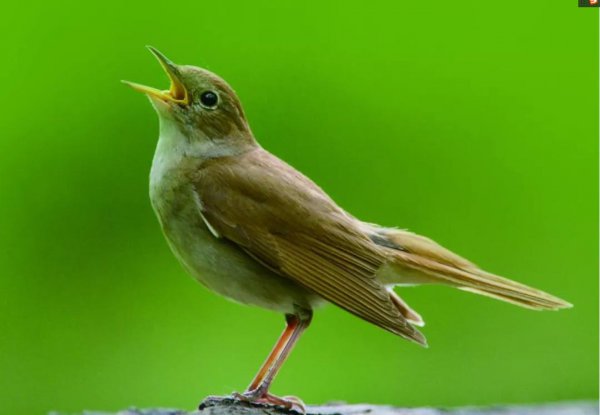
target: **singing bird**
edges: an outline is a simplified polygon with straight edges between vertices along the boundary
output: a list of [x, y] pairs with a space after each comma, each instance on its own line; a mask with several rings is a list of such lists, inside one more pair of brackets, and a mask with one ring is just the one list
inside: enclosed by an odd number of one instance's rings
[[159, 117], [159, 137], [150, 172], [150, 194], [151, 202], [170, 248], [188, 272], [208, 289], [240, 303], [257, 306], [285, 314], [286, 327], [274, 348], [246, 391], [234, 396], [249, 402], [280, 405], [290, 408], [302, 403], [295, 397], [277, 397], [269, 393], [269, 386], [301, 335], [309, 325], [315, 307], [327, 302], [332, 303], [360, 318], [422, 346], [426, 345], [425, 337], [414, 327], [423, 325], [422, 317], [392, 290], [397, 285], [440, 284], [487, 296], [536, 310], [551, 310], [571, 307], [569, 303], [547, 293], [487, 272], [428, 238], [405, 230], [380, 226], [359, 220], [337, 205], [319, 186], [295, 169], [260, 146], [253, 135], [238, 96], [222, 78], [202, 68], [175, 64], [154, 48], [149, 47], [170, 79], [170, 89], [162, 90], [126, 81], [128, 85], [148, 96]]

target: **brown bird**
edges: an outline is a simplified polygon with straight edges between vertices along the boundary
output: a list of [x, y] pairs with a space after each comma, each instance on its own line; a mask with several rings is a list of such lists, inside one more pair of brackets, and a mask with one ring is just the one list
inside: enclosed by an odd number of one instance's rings
[[491, 297], [532, 309], [551, 310], [570, 307], [569, 303], [544, 292], [487, 272], [427, 238], [407, 231], [363, 222], [343, 210], [314, 182], [260, 146], [254, 138], [237, 95], [225, 81], [213, 73], [197, 67], [176, 65], [155, 49], [150, 47], [171, 80], [170, 89], [164, 91], [128, 82], [131, 87], [148, 95], [159, 116], [160, 134], [150, 173], [150, 192], [151, 202], [172, 251], [190, 274], [209, 289], [238, 302], [258, 306], [285, 314], [287, 326], [267, 359], [246, 391], [236, 397], [251, 402], [302, 407], [301, 401], [292, 397], [278, 398], [268, 392], [270, 384], [302, 333], [309, 326], [314, 308], [329, 301], [362, 319], [425, 347], [425, 337], [414, 327], [424, 325], [421, 316], [407, 305], [392, 289], [397, 285], [440, 284]]

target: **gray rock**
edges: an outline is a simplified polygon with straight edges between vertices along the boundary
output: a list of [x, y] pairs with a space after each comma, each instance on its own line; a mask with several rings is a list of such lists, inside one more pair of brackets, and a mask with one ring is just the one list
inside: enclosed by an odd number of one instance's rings
[[[422, 407], [418, 408], [401, 408], [389, 406], [362, 404], [349, 405], [340, 403], [318, 406], [307, 406], [305, 415], [595, 415], [599, 415], [598, 402], [586, 401], [582, 402], [572, 402], [550, 403], [535, 405], [503, 405], [483, 407], [437, 408]], [[297, 411], [267, 405], [246, 403], [230, 397], [209, 397], [202, 402], [199, 410], [191, 412], [174, 409], [140, 409], [132, 408], [115, 413], [85, 411], [80, 415], [298, 415]], [[49, 415], [59, 415], [57, 412]]]

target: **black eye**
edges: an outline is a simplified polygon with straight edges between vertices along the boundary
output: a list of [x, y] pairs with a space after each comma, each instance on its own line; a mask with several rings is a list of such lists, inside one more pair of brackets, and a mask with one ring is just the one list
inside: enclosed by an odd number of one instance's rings
[[200, 101], [202, 105], [209, 108], [213, 108], [217, 105], [218, 101], [218, 97], [215, 92], [209, 91], [207, 91], [202, 93], [200, 97]]

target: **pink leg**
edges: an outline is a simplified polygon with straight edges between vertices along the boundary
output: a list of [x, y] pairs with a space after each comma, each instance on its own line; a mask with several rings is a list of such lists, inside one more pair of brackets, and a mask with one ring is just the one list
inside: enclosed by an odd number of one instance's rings
[[303, 332], [309, 325], [311, 320], [312, 314], [307, 317], [302, 318], [296, 315], [286, 315], [286, 327], [268, 357], [244, 394], [236, 394], [236, 397], [245, 401], [278, 405], [292, 408], [294, 405], [304, 409], [303, 403], [297, 398], [290, 397], [280, 398], [269, 394], [268, 390], [273, 380], [290, 353]]

